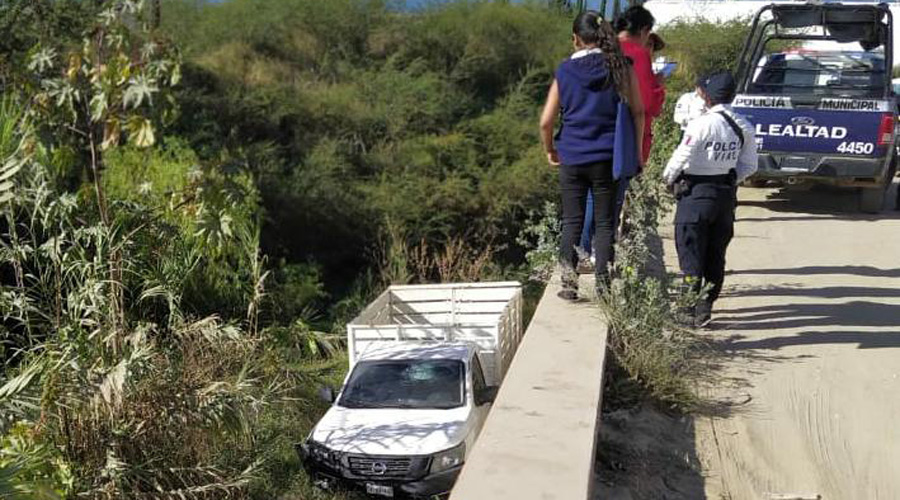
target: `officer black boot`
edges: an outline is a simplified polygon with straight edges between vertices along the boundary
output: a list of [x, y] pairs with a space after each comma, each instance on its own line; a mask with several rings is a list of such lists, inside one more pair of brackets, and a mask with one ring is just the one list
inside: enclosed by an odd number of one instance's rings
[[[697, 306], [693, 303], [690, 305], [683, 305], [678, 308], [675, 313], [675, 319], [676, 323], [683, 327], [692, 328], [697, 327]], [[702, 279], [692, 276], [685, 276], [679, 288], [679, 294], [690, 302], [693, 302], [694, 298], [698, 296], [702, 288]]]
[[694, 317], [694, 323], [697, 328], [704, 328], [708, 326], [712, 319], [712, 302], [706, 298], [700, 300], [695, 308]]
[[696, 323], [695, 316], [696, 312], [694, 307], [679, 307], [675, 314], [675, 321], [679, 326], [687, 328], [694, 328]]
[[595, 276], [595, 293], [598, 300], [603, 298], [611, 289], [611, 276], [607, 273], [596, 273]]

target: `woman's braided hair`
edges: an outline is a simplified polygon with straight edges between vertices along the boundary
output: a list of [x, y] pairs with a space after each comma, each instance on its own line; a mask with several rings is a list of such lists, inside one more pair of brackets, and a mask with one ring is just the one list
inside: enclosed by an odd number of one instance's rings
[[573, 23], [573, 33], [580, 38], [584, 44], [596, 44], [604, 55], [618, 93], [624, 100], [630, 93], [630, 66], [622, 51], [616, 34], [610, 23], [604, 19], [597, 11], [588, 10], [578, 14]]

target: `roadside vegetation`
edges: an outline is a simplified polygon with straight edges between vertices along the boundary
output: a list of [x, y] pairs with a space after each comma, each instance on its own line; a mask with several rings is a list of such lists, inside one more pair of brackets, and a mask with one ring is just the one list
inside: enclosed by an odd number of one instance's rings
[[[610, 326], [609, 346], [612, 353], [605, 399], [607, 410], [638, 406], [648, 402], [668, 411], [691, 412], [700, 402], [697, 391], [708, 376], [710, 363], [706, 342], [694, 332], [680, 327], [676, 321], [679, 308], [691, 305], [698, 299], [685, 292], [678, 277], [666, 271], [663, 261], [660, 230], [667, 214], [674, 209], [674, 200], [666, 190], [661, 173], [680, 139], [680, 129], [672, 120], [675, 101], [684, 93], [692, 90], [698, 77], [716, 70], [727, 69], [734, 71], [748, 28], [746, 23], [736, 20], [723, 23], [695, 22], [675, 23], [658, 30], [668, 45], [664, 55], [679, 63], [679, 69], [667, 83], [667, 103], [661, 116], [654, 124], [654, 149], [646, 171], [631, 185], [624, 222], [626, 230], [616, 249], [616, 277], [611, 293], [602, 300], [602, 305]], [[693, 40], [708, 40], [710, 43], [698, 44]]]
[[555, 4], [509, 5], [503, 2], [462, 2], [414, 13], [394, 12], [390, 2], [293, 0], [258, 2], [11, 0], [0, 5], [0, 358], [0, 496], [5, 499], [72, 498], [176, 498], [345, 499], [348, 494], [317, 492], [302, 471], [294, 448], [327, 407], [314, 397], [318, 386], [339, 384], [345, 372], [343, 325], [387, 284], [450, 280], [528, 279], [525, 253], [540, 236], [521, 231], [526, 214], [555, 196], [555, 178], [543, 161], [534, 124], [555, 64], [567, 53], [570, 16]]

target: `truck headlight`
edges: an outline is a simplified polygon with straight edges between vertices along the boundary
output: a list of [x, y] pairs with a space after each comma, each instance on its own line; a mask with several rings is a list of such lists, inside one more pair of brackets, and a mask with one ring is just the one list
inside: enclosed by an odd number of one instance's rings
[[463, 443], [458, 446], [449, 450], [435, 454], [432, 459], [431, 468], [430, 470], [432, 474], [442, 472], [461, 465], [465, 462], [465, 451], [466, 453], [465, 443]]
[[339, 453], [311, 439], [308, 439], [304, 446], [304, 450], [309, 458], [321, 462], [334, 465], [340, 463], [340, 457]]

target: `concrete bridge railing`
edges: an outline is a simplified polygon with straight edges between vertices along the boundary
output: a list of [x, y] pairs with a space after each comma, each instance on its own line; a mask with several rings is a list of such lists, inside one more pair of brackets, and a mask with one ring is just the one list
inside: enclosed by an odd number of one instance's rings
[[[554, 279], [548, 286], [505, 378], [491, 413], [451, 495], [451, 500], [586, 500], [591, 499], [602, 392], [607, 330], [598, 307], [590, 302], [571, 304], [558, 298], [559, 281]], [[592, 289], [591, 280], [583, 277], [582, 290]]]

